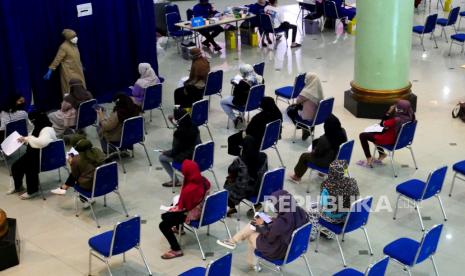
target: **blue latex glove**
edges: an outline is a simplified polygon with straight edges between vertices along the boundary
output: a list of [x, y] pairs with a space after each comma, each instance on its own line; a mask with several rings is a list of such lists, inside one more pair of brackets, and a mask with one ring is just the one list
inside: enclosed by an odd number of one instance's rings
[[43, 79], [44, 77], [44, 80], [49, 80], [53, 71], [51, 70], [53, 69], [48, 69], [48, 72], [44, 75]]

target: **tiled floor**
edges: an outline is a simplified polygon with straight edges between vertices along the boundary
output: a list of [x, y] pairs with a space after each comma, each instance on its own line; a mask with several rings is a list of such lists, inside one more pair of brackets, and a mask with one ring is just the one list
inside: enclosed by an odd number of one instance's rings
[[[362, 195], [374, 195], [376, 207], [380, 198], [387, 198], [391, 205], [395, 204], [397, 184], [413, 177], [425, 179], [430, 171], [441, 165], [451, 165], [465, 156], [465, 125], [457, 119], [452, 119], [449, 113], [458, 100], [464, 100], [465, 72], [460, 66], [465, 63], [465, 56], [456, 48], [452, 57], [447, 56], [449, 45], [439, 38], [439, 49], [434, 49], [432, 42], [426, 39], [426, 52], [422, 51], [416, 36], [413, 40], [411, 63], [411, 78], [414, 92], [418, 95], [417, 117], [419, 121], [414, 147], [419, 169], [415, 171], [408, 152], [399, 152], [397, 166], [408, 165], [399, 169], [399, 178], [393, 178], [389, 166], [366, 169], [351, 165], [351, 174], [357, 179]], [[88, 210], [84, 211], [78, 219], [74, 216], [72, 192], [63, 197], [46, 194], [47, 200], [35, 199], [23, 202], [16, 196], [4, 196], [9, 179], [3, 165], [0, 169], [0, 207], [6, 210], [9, 216], [17, 218], [22, 241], [21, 262], [19, 266], [3, 271], [0, 275], [87, 275], [88, 255], [87, 239], [93, 235], [111, 229], [114, 223], [125, 218], [116, 196], [110, 196], [107, 209], [100, 200], [95, 206], [103, 228], [97, 229]], [[334, 112], [340, 119], [350, 138], [356, 139], [353, 161], [362, 159], [363, 155], [357, 136], [364, 128], [376, 121], [356, 118], [343, 108], [343, 92], [348, 88], [353, 75], [354, 37], [349, 35], [337, 36], [329, 30], [320, 35], [305, 35], [302, 48], [294, 50], [286, 49], [282, 42], [276, 51], [245, 47], [240, 51], [223, 51], [220, 56], [208, 52], [213, 70], [221, 69], [225, 71], [224, 95], [229, 93], [228, 79], [237, 74], [239, 64], [266, 61], [266, 94], [272, 96], [275, 88], [292, 84], [295, 76], [301, 72], [314, 71], [322, 78], [325, 95], [336, 97]], [[194, 236], [187, 234], [183, 239], [185, 257], [169, 261], [160, 260], [160, 256], [169, 246], [158, 230], [160, 219], [159, 204], [167, 204], [172, 196], [171, 190], [159, 186], [168, 177], [160, 168], [157, 154], [151, 151], [153, 167], [149, 167], [141, 148], [136, 148], [136, 157], [127, 161], [128, 174], [120, 174], [120, 188], [130, 214], [139, 214], [146, 222], [142, 228], [142, 245], [154, 275], [175, 275], [194, 266], [204, 266], [208, 262], [202, 261]], [[420, 239], [422, 234], [414, 209], [401, 209], [397, 221], [392, 221], [392, 212], [382, 210], [371, 215], [368, 228], [375, 253], [373, 257], [359, 254], [359, 250], [367, 250], [362, 232], [356, 232], [347, 236], [344, 248], [348, 264], [362, 270], [370, 263], [381, 257], [383, 247], [392, 240], [404, 236]], [[443, 198], [448, 217], [437, 254], [437, 264], [442, 275], [462, 275], [465, 240], [463, 216], [465, 192], [465, 184], [459, 182], [451, 199], [444, 191]], [[209, 123], [216, 143], [215, 170], [221, 182], [226, 177], [226, 168], [233, 159], [226, 151], [226, 138], [234, 131], [226, 129], [226, 117], [220, 108], [218, 97], [213, 97]], [[178, 56], [172, 43], [167, 51], [159, 51], [160, 72], [168, 80], [164, 86], [164, 101], [167, 110], [172, 109], [173, 99], [171, 94], [181, 77], [188, 74], [189, 63]], [[313, 243], [307, 255], [315, 275], [329, 275], [343, 268], [335, 241], [322, 240], [320, 252], [315, 254]], [[292, 143], [293, 126], [286, 120], [282, 140], [278, 145], [288, 169], [293, 167], [300, 153], [306, 150], [308, 142]], [[154, 121], [148, 125], [147, 145], [149, 149], [170, 147], [172, 130], [166, 129], [159, 113], [154, 111]], [[121, 256], [114, 258], [111, 265], [115, 275], [142, 275], [146, 272], [136, 251], [127, 255], [127, 264], [123, 265]], [[208, 261], [220, 256], [227, 251], [215, 244], [216, 239], [227, 237], [223, 226], [212, 226], [212, 235], [208, 237], [202, 230], [201, 238], [206, 250], [214, 255]], [[432, 200], [422, 205], [423, 215], [432, 219], [424, 221], [427, 227], [444, 222], [437, 202]], [[234, 251], [232, 275], [256, 274], [247, 270], [245, 262], [245, 244]], [[58, 184], [55, 173], [45, 173], [41, 177], [44, 188], [50, 190]], [[414, 268], [415, 275], [434, 275], [429, 261]], [[304, 184], [311, 182], [311, 196], [317, 196], [319, 177], [305, 175]], [[282, 1], [282, 4], [294, 4], [286, 7], [288, 20], [295, 20], [298, 10], [293, 1]], [[289, 275], [304, 275], [304, 263], [299, 261], [289, 267]], [[285, 188], [297, 195], [305, 195], [305, 187], [285, 182]], [[240, 224], [234, 218], [226, 221], [234, 233], [246, 223], [244, 212]], [[92, 274], [107, 275], [104, 264], [94, 260]], [[400, 267], [392, 263], [388, 267], [388, 275], [399, 275], [403, 273]], [[423, 24], [425, 15], [422, 7], [415, 15], [415, 22]], [[278, 166], [279, 162], [274, 152], [269, 151], [269, 157], [272, 167]], [[192, 5], [193, 1], [178, 2], [182, 11]], [[449, 169], [444, 190], [449, 190], [452, 174]], [[217, 5], [221, 10], [229, 1], [217, 0]], [[88, 129], [89, 136], [96, 142], [95, 129]], [[202, 129], [202, 137], [208, 140], [208, 134]], [[317, 127], [317, 137], [322, 133], [322, 127]], [[283, 111], [287, 105], [280, 103], [280, 107]], [[262, 271], [266, 276], [272, 273]]]

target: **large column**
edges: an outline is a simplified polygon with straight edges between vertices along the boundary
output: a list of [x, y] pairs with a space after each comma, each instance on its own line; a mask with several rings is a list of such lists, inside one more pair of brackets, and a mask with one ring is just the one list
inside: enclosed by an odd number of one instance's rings
[[414, 107], [416, 107], [416, 97], [411, 91], [411, 85], [409, 78], [414, 0], [357, 0], [357, 29], [355, 45], [355, 70], [354, 79], [351, 83], [351, 90], [345, 92], [344, 106], [357, 117], [372, 118], [380, 118], [384, 113], [386, 108], [398, 99], [402, 98], [411, 100]]

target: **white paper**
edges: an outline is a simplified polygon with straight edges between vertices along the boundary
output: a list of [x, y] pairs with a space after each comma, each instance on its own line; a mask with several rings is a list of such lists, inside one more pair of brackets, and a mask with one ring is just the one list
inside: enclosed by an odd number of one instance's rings
[[17, 150], [23, 145], [23, 143], [18, 141], [18, 137], [19, 138], [22, 136], [16, 131], [12, 133], [1, 143], [1, 148], [3, 152], [6, 156], [9, 156]]
[[78, 15], [76, 16], [81, 17], [88, 16], [93, 14], [92, 7], [92, 3], [86, 3], [78, 5], [77, 6], [77, 11]]
[[312, 152], [312, 144], [310, 144], [307, 150], [308, 152]]
[[379, 133], [383, 131], [384, 129], [383, 127], [378, 124], [373, 124], [375, 125], [372, 125], [368, 127], [363, 131], [366, 132], [371, 133], [369, 132], [375, 133]]
[[172, 202], [172, 206], [176, 206], [178, 204], [180, 195], [175, 195], [173, 198]]
[[268, 224], [272, 222], [271, 218], [269, 216], [262, 212], [257, 212], [256, 214], [255, 212], [255, 217], [257, 217], [257, 216], [261, 218], [264, 222]]
[[71, 155], [72, 155], [76, 156], [80, 154], [74, 149], [74, 148], [73, 146], [66, 154], [66, 158], [67, 157]]
[[242, 76], [240, 75], [236, 75], [232, 80], [231, 78], [231, 82], [236, 84], [240, 84], [238, 83], [242, 80]]
[[169, 206], [161, 205], [160, 208], [161, 212], [162, 211], [168, 212], [172, 206]]

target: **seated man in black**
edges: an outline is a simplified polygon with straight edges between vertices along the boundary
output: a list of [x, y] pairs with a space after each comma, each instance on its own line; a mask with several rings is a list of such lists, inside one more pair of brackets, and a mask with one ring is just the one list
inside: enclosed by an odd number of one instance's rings
[[[199, 31], [200, 34], [206, 38], [202, 43], [204, 46], [209, 47], [213, 45], [215, 51], [219, 51], [222, 49], [213, 39], [218, 36], [224, 29], [220, 26], [213, 26], [211, 27], [200, 30]], [[209, 0], [198, 0], [200, 2], [193, 7], [193, 11], [194, 17], [202, 17], [206, 19], [210, 18], [217, 13], [213, 6], [209, 2]]]

